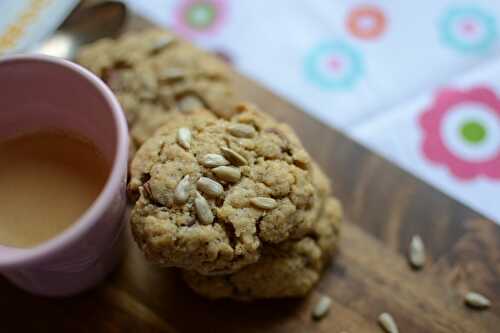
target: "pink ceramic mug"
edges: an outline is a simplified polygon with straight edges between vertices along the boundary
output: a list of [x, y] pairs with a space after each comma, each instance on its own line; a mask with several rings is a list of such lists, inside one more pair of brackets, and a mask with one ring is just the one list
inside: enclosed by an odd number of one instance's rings
[[69, 228], [54, 238], [34, 248], [23, 249], [0, 246], [0, 272], [15, 284], [32, 293], [49, 296], [68, 296], [90, 288], [103, 279], [112, 269], [118, 261], [121, 247], [120, 242], [126, 208], [126, 198], [125, 194], [128, 150], [128, 134], [126, 121], [117, 100], [101, 80], [85, 69], [66, 60], [40, 55], [5, 57], [0, 59], [0, 140], [36, 130], [47, 129], [59, 129], [85, 137], [95, 144], [109, 160], [111, 171], [105, 187], [89, 209]]

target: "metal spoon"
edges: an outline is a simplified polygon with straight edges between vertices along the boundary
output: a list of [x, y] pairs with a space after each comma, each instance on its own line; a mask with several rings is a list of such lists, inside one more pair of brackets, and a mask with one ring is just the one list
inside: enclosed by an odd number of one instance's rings
[[31, 51], [35, 52], [69, 59], [74, 58], [79, 48], [83, 45], [105, 37], [114, 37], [118, 35], [125, 24], [127, 13], [126, 7], [123, 3], [116, 1], [105, 1], [89, 7], [78, 8], [64, 21], [55, 34]]

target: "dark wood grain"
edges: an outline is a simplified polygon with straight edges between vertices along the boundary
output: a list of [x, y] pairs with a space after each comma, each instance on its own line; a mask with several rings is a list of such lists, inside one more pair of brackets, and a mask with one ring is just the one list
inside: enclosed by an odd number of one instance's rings
[[[329, 268], [317, 289], [304, 300], [280, 300], [243, 304], [230, 301], [207, 301], [195, 295], [182, 284], [174, 270], [156, 268], [146, 262], [128, 235], [125, 258], [119, 268], [97, 289], [75, 298], [56, 300], [30, 296], [0, 279], [0, 306], [3, 331], [55, 332], [60, 331], [83, 332], [268, 332], [382, 332], [376, 322], [377, 315], [386, 310], [393, 314], [402, 332], [498, 332], [500, 327], [500, 241], [500, 228], [493, 223], [365, 149], [344, 135], [313, 119], [297, 108], [248, 79], [234, 73], [235, 84], [245, 98], [258, 104], [266, 111], [290, 124], [296, 129], [307, 148], [333, 180], [334, 190], [343, 203], [348, 222], [344, 225], [340, 251], [335, 261]], [[421, 234], [429, 253], [429, 261], [422, 272], [414, 272], [408, 267], [405, 256], [409, 239], [414, 234]], [[483, 293], [495, 302], [489, 311], [479, 312], [468, 309], [462, 303], [463, 294], [472, 289]], [[334, 299], [330, 315], [320, 322], [313, 322], [309, 312], [321, 294], [328, 294]], [[127, 30], [142, 29], [150, 24], [135, 16]]]

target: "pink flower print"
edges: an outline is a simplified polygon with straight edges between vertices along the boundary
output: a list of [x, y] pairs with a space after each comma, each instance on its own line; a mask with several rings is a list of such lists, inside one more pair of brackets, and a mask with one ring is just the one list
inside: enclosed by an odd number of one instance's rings
[[445, 89], [437, 93], [433, 104], [420, 115], [420, 124], [423, 131], [422, 152], [427, 159], [435, 163], [447, 167], [455, 177], [461, 180], [471, 180], [480, 176], [484, 176], [496, 180], [500, 179], [500, 101], [493, 90], [487, 87], [480, 86], [465, 90]]
[[180, 34], [186, 37], [192, 37], [200, 35], [212, 35], [216, 33], [224, 22], [226, 18], [227, 10], [227, 0], [181, 0], [174, 12], [174, 29]]

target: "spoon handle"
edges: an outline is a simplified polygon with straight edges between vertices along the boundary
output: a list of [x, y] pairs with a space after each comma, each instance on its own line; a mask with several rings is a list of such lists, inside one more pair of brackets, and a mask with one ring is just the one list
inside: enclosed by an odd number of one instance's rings
[[69, 59], [74, 59], [79, 48], [83, 45], [105, 37], [114, 37], [118, 35], [125, 24], [127, 15], [127, 8], [123, 3], [116, 1], [104, 1], [88, 7], [78, 6], [51, 37], [47, 39], [30, 50], [31, 52], [44, 54]]

